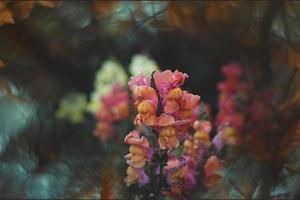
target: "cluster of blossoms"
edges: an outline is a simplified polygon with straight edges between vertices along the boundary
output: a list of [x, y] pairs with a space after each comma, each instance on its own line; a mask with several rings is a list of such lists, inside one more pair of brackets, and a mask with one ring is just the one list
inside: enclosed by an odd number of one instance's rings
[[249, 85], [241, 81], [242, 71], [241, 67], [236, 64], [230, 64], [222, 67], [222, 71], [226, 79], [223, 82], [219, 83], [218, 88], [220, 92], [219, 99], [219, 112], [216, 119], [217, 130], [217, 134], [214, 139], [213, 142], [219, 151], [224, 145], [232, 145], [240, 143], [240, 132], [244, 126], [245, 120], [244, 112], [245, 107], [244, 104], [247, 100], [247, 96], [249, 88]]
[[111, 91], [109, 94], [101, 96], [100, 99], [101, 102], [99, 111], [95, 113], [95, 116], [98, 122], [97, 123], [96, 128], [94, 131], [95, 136], [103, 141], [107, 141], [106, 140], [115, 136], [113, 126], [114, 122], [125, 120], [129, 117], [129, 98], [127, 88], [117, 84], [114, 84]]
[[[211, 134], [213, 127], [210, 121], [211, 117], [209, 111], [209, 106], [200, 102], [200, 97], [189, 93], [181, 88], [188, 76], [178, 71], [172, 72], [169, 70], [162, 72], [155, 72], [150, 76], [139, 75], [132, 77], [129, 83], [129, 87], [132, 92], [137, 113], [134, 122], [138, 129], [141, 133], [150, 131], [156, 140], [153, 141], [149, 135], [145, 134], [141, 137], [138, 131], [131, 132], [125, 139], [125, 143], [131, 145], [129, 151], [131, 152], [125, 157], [129, 166], [127, 170], [127, 176], [124, 180], [128, 186], [132, 184], [136, 183], [140, 186], [145, 186], [149, 182], [153, 181], [150, 177], [155, 176], [161, 177], [158, 182], [160, 186], [159, 191], [166, 195], [168, 195], [178, 198], [183, 198], [191, 194], [198, 184], [200, 182], [208, 188], [215, 186], [223, 177], [222, 170], [224, 167], [225, 162], [218, 158], [216, 153], [225, 145], [230, 145], [239, 144], [240, 140], [240, 133], [244, 126], [245, 117], [243, 108], [245, 103], [248, 99], [249, 86], [241, 81], [242, 71], [241, 67], [235, 64], [231, 64], [222, 67], [222, 71], [225, 76], [225, 81], [221, 82], [218, 86], [220, 92], [219, 101], [219, 112], [216, 118], [216, 125], [217, 133], [211, 141]], [[195, 133], [192, 135], [188, 132], [193, 128]], [[153, 169], [154, 172], [149, 171], [153, 165], [157, 167]], [[148, 164], [151, 167], [144, 167]]]
[[[165, 193], [175, 195], [180, 195], [184, 188], [188, 188], [197, 184], [191, 167], [192, 163], [183, 156], [179, 161], [171, 151], [179, 146], [182, 142], [190, 137], [189, 130], [192, 126], [194, 121], [198, 118], [200, 97], [183, 90], [180, 88], [188, 77], [188, 75], [178, 71], [173, 72], [167, 70], [163, 72], [154, 72], [152, 77], [140, 75], [132, 77], [129, 83], [129, 87], [132, 92], [137, 113], [134, 123], [139, 129], [143, 131], [142, 127], [146, 127], [151, 130], [151, 134], [155, 136], [156, 141], [150, 146], [148, 139], [144, 137], [140, 138], [137, 131], [131, 132], [125, 139], [125, 143], [131, 145], [129, 150], [130, 154], [126, 156], [127, 162], [129, 165], [125, 181], [128, 186], [136, 182], [141, 186], [148, 183], [149, 178], [143, 169], [147, 161], [151, 164], [157, 162], [159, 163], [155, 169], [154, 174], [160, 177], [159, 184], [160, 186], [163, 178], [167, 183], [165, 187], [169, 189]], [[135, 136], [135, 143], [128, 139]], [[144, 145], [140, 145], [142, 140]]]
[[[127, 87], [128, 77], [122, 65], [117, 61], [113, 59], [109, 59], [104, 62], [103, 63], [100, 70], [96, 73], [96, 79], [94, 85], [95, 90], [91, 93], [91, 99], [86, 109], [93, 114], [97, 120], [97, 124], [94, 133], [96, 137], [104, 141], [115, 136], [113, 126], [115, 122], [126, 120], [129, 116], [129, 99]], [[129, 70], [132, 75], [142, 74], [146, 75], [150, 75], [153, 71], [158, 70], [158, 67], [154, 60], [151, 59], [147, 56], [139, 54], [132, 57], [132, 60], [129, 66]]]
[[114, 122], [127, 119], [129, 116], [129, 98], [127, 88], [126, 86], [128, 78], [126, 73], [121, 64], [117, 61], [113, 59], [104, 61], [100, 69], [96, 74], [96, 78], [94, 84], [94, 91], [92, 92], [90, 101], [87, 106], [87, 110], [92, 113], [95, 117], [97, 121], [96, 127], [94, 131], [94, 135], [101, 140], [104, 141], [115, 136], [113, 126]]

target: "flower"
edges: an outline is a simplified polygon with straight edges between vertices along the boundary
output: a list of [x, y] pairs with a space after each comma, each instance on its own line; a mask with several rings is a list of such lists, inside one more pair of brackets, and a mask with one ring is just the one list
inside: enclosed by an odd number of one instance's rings
[[156, 118], [156, 122], [154, 128], [158, 130], [159, 132], [159, 138], [158, 142], [160, 146], [161, 149], [170, 149], [178, 147], [179, 143], [179, 139], [178, 138], [179, 136], [184, 137], [187, 135], [187, 130], [191, 125], [190, 121], [188, 120], [178, 120], [176, 121], [174, 117], [168, 114], [164, 113], [160, 115], [160, 116]]
[[197, 106], [199, 106], [200, 96], [191, 94], [185, 91], [183, 91], [183, 95], [182, 100], [180, 107], [180, 110], [176, 114], [178, 118], [182, 120], [187, 119], [191, 119], [193, 122], [197, 117], [193, 116], [194, 109], [200, 108]]
[[87, 102], [86, 97], [84, 94], [80, 93], [69, 93], [61, 99], [58, 110], [57, 110], [55, 114], [56, 118], [60, 119], [64, 119], [68, 120], [73, 123], [79, 123], [83, 121], [84, 119], [84, 112], [86, 108]]
[[133, 56], [131, 62], [129, 66], [129, 70], [132, 75], [134, 76], [142, 74], [148, 76], [149, 76], [155, 71], [159, 71], [159, 68], [156, 62], [148, 57], [148, 56], [142, 54], [138, 54]]
[[184, 84], [186, 78], [188, 78], [188, 75], [177, 70], [173, 73], [172, 71], [168, 70], [161, 72], [155, 72], [153, 75], [156, 87], [160, 95], [163, 97], [171, 90], [176, 88]]
[[177, 132], [175, 128], [171, 126], [166, 126], [168, 127], [165, 127], [160, 130], [158, 142], [161, 149], [170, 149], [178, 147], [179, 143], [179, 141], [177, 137]]
[[141, 186], [145, 185], [149, 182], [149, 178], [146, 173], [145, 173], [143, 169], [133, 168], [135, 167], [129, 166], [127, 169], [127, 176], [124, 180], [126, 184], [126, 186], [129, 186], [135, 183], [136, 183]]
[[178, 160], [175, 156], [171, 155], [169, 155], [169, 160], [168, 158], [167, 166], [164, 167], [163, 172], [163, 173], [166, 177], [166, 179], [171, 188], [171, 195], [173, 196], [180, 197], [184, 191], [185, 190], [191, 190], [195, 187], [196, 183], [194, 167], [189, 167], [190, 162], [184, 158], [182, 160]]
[[147, 139], [144, 137], [142, 135], [141, 139], [140, 136], [139, 132], [135, 131], [131, 131], [125, 138], [123, 143], [131, 145], [129, 149], [129, 154], [125, 156], [125, 160], [126, 159], [128, 164], [136, 168], [142, 168], [145, 164], [147, 160], [151, 160], [152, 155], [152, 151], [150, 147], [149, 148], [149, 143]]
[[113, 121], [117, 121], [126, 119], [129, 115], [129, 99], [127, 90], [122, 86], [118, 84], [116, 84], [112, 86], [112, 90], [109, 94], [101, 96], [101, 108], [96, 114], [97, 118], [100, 120]]
[[130, 80], [128, 84], [130, 89], [133, 91], [135, 87], [141, 86], [150, 87], [151, 79], [150, 77], [145, 76], [141, 74], [134, 76], [130, 78]]
[[196, 120], [193, 124], [193, 126], [194, 130], [199, 131], [203, 131], [207, 133], [208, 133], [212, 130], [212, 126], [210, 121], [204, 120]]
[[139, 126], [144, 124], [150, 126], [154, 125], [156, 113], [156, 111], [158, 104], [158, 97], [156, 92], [151, 86], [150, 88], [150, 83], [151, 79], [142, 75], [137, 75], [139, 76], [132, 77], [129, 83], [130, 88], [133, 93], [133, 98], [134, 96], [135, 103], [134, 103], [137, 108], [138, 114], [135, 119], [134, 123]]
[[98, 122], [94, 131], [94, 136], [95, 136], [100, 139], [100, 140], [105, 141], [113, 136], [114, 132], [113, 125], [109, 122], [105, 122], [105, 121], [103, 122]]
[[111, 93], [113, 86], [113, 85], [117, 85], [126, 86], [128, 79], [127, 75], [125, 71], [120, 63], [113, 59], [110, 59], [103, 62], [100, 69], [97, 71], [94, 83], [94, 91], [91, 93], [90, 100], [87, 107], [87, 111], [93, 113], [99, 111], [101, 104], [99, 100], [102, 96]]
[[206, 186], [210, 188], [217, 184], [223, 176], [222, 175], [221, 170], [224, 166], [223, 162], [218, 159], [215, 155], [212, 155], [206, 162], [204, 166], [205, 182]]
[[247, 98], [247, 94], [250, 88], [246, 83], [241, 82], [242, 70], [240, 66], [236, 64], [230, 64], [222, 67], [222, 71], [225, 77], [225, 81], [221, 82], [218, 86], [220, 92], [219, 99], [219, 106], [220, 110], [216, 118], [216, 122], [218, 130], [217, 134], [213, 140], [213, 143], [219, 151], [224, 145], [232, 145], [240, 143], [240, 131], [243, 129], [245, 121], [245, 117], [242, 111], [246, 111], [245, 108], [241, 109], [241, 105], [246, 102]]

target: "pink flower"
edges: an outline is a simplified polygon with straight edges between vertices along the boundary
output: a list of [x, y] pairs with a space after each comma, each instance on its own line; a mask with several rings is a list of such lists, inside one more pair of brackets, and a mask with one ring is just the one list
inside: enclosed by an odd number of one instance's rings
[[112, 86], [112, 90], [109, 94], [101, 97], [102, 107], [96, 114], [96, 116], [99, 120], [106, 121], [110, 121], [110, 122], [122, 120], [128, 118], [129, 114], [129, 108], [128, 104], [129, 100], [128, 93], [126, 89], [122, 86], [117, 84]]
[[227, 77], [240, 78], [242, 75], [242, 70], [240, 65], [236, 64], [230, 64], [222, 66], [222, 73]]
[[204, 166], [205, 182], [206, 186], [210, 188], [211, 187], [217, 184], [223, 176], [222, 175], [220, 171], [224, 166], [223, 162], [218, 159], [215, 155], [213, 155], [207, 160]]
[[183, 91], [183, 95], [181, 104], [179, 110], [176, 114], [177, 117], [182, 120], [186, 119], [195, 120], [194, 115], [193, 117], [194, 109], [197, 108], [198, 108], [200, 101], [200, 96], [191, 94], [185, 91]]
[[144, 171], [143, 169], [133, 168], [135, 167], [129, 166], [127, 169], [127, 176], [124, 180], [127, 186], [129, 186], [135, 183], [136, 183], [140, 186], [146, 185], [149, 181], [149, 177], [147, 175]]
[[141, 74], [133, 77], [132, 76], [128, 84], [130, 89], [131, 90], [133, 91], [135, 87], [143, 86], [150, 87], [151, 79], [152, 78], [144, 76]]
[[210, 132], [212, 128], [211, 122], [206, 120], [196, 120], [195, 122], [194, 120], [193, 126], [194, 130], [199, 131], [203, 131], [207, 133], [211, 133]]
[[138, 114], [136, 117], [135, 121], [135, 125], [139, 125], [139, 126], [144, 124], [150, 126], [154, 124], [156, 113], [158, 102], [158, 97], [156, 92], [152, 87], [144, 86], [138, 86], [133, 88], [133, 94], [135, 101], [135, 105], [137, 108]]
[[149, 142], [148, 142], [147, 138], [143, 137], [143, 135], [140, 139], [140, 134], [136, 131], [132, 131], [125, 137], [124, 142], [125, 143], [131, 145], [129, 149], [129, 154], [125, 156], [125, 160], [126, 159], [128, 164], [136, 168], [142, 168], [145, 164], [147, 160], [151, 160], [152, 154], [152, 150], [149, 146]]
[[182, 85], [184, 85], [183, 84], [188, 76], [187, 74], [180, 72], [177, 70], [173, 73], [172, 71], [168, 70], [161, 72], [155, 72], [153, 76], [155, 83], [157, 89], [162, 97], [166, 95], [170, 90], [178, 87]]

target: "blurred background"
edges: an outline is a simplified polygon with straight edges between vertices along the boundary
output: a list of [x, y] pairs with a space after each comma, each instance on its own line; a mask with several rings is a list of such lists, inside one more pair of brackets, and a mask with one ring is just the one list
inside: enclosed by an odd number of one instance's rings
[[[299, 47], [300, 41], [300, 3], [296, 1], [167, 1], [26, 1], [5, 0], [0, 3], [0, 198], [119, 198], [123, 192], [130, 196], [130, 189], [112, 189], [124, 187], [125, 165], [123, 158], [127, 151], [127, 145], [115, 145], [115, 141], [100, 142], [92, 133], [95, 128], [95, 119], [91, 113], [81, 110], [83, 116], [79, 123], [57, 118], [55, 113], [59, 109], [62, 99], [68, 94], [80, 94], [79, 101], [71, 109], [87, 103], [94, 88], [94, 79], [103, 62], [109, 59], [116, 59], [130, 77], [129, 67], [134, 55], [143, 54], [154, 60], [161, 70], [169, 69], [173, 70], [177, 69], [190, 75], [185, 87], [201, 96], [202, 101], [210, 104], [213, 116], [218, 110], [217, 105], [218, 98], [217, 83], [223, 79], [220, 70], [222, 65], [232, 62], [239, 62], [246, 68], [255, 73], [254, 79], [259, 89], [274, 85], [283, 90], [290, 90], [291, 81], [299, 79], [300, 55]], [[134, 127], [129, 118], [126, 123], [116, 125], [117, 132], [121, 132], [120, 140]], [[300, 87], [296, 84], [294, 88]]]

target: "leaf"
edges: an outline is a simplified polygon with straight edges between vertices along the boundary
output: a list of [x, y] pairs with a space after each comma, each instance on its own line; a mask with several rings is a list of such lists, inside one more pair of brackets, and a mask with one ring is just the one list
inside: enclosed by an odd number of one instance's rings
[[4, 24], [14, 24], [15, 22], [13, 16], [13, 14], [9, 8], [6, 8], [0, 11], [0, 26]]
[[282, 140], [281, 141], [280, 147], [280, 151], [279, 155], [282, 157], [286, 156], [292, 148], [300, 144], [300, 121], [299, 121], [293, 125], [287, 132], [284, 136]]
[[256, 135], [252, 134], [245, 138], [245, 139], [244, 143], [249, 153], [250, 157], [251, 157], [258, 160], [270, 160], [271, 158], [271, 156], [268, 150], [268, 149], [260, 137]]
[[291, 66], [293, 66], [300, 69], [300, 51], [294, 48], [290, 47], [288, 49], [288, 64]]
[[214, 22], [227, 24], [228, 23], [232, 20], [232, 9], [237, 6], [237, 3], [239, 2], [233, 1], [228, 1], [224, 2], [220, 1], [212, 1], [207, 3], [206, 8], [205, 15], [208, 22]]
[[3, 62], [0, 58], [0, 69], [4, 68], [5, 66], [4, 60]]
[[99, 17], [103, 17], [108, 16], [114, 12], [112, 12], [113, 10], [119, 2], [119, 1], [102, 0], [96, 0], [95, 2], [94, 0], [93, 9], [94, 11], [96, 16]]
[[25, 19], [29, 17], [33, 8], [34, 4], [34, 1], [18, 1], [20, 2], [16, 2], [16, 3], [11, 5], [11, 9], [14, 14], [14, 17], [17, 19]]
[[41, 0], [37, 1], [40, 5], [51, 8], [55, 7], [61, 4], [61, 1], [55, 0]]
[[173, 2], [169, 2], [167, 8], [166, 14], [167, 22], [168, 25], [173, 28], [177, 28], [183, 31], [192, 35], [196, 35], [199, 31], [199, 24], [197, 15], [195, 7], [195, 5], [191, 3]]
[[113, 194], [113, 175], [109, 168], [106, 168], [102, 173], [100, 179], [101, 197], [101, 199], [111, 199]]

